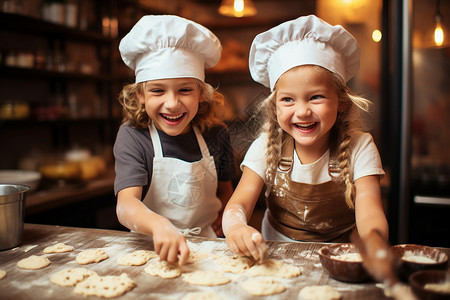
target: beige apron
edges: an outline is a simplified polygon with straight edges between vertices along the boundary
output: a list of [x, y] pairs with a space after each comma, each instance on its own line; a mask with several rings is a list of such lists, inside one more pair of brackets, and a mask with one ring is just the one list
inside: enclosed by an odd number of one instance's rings
[[175, 158], [167, 157], [163, 157], [162, 148], [158, 133], [153, 123], [149, 127], [155, 154], [153, 162], [153, 172], [150, 187], [142, 202], [153, 211], [169, 219], [181, 232], [198, 227], [202, 229], [199, 235], [209, 237], [216, 237], [211, 225], [217, 218], [220, 210], [222, 206], [221, 202], [216, 195], [218, 183], [216, 170], [213, 156], [211, 156], [205, 141], [198, 128], [193, 127], [202, 155], [202, 160], [194, 162], [188, 162]]
[[267, 217], [270, 224], [277, 230], [291, 239], [298, 240], [321, 242], [344, 242], [349, 240], [349, 235], [355, 224], [355, 218], [354, 211], [347, 206], [344, 195], [345, 185], [343, 181], [337, 178], [330, 181], [319, 184], [308, 184], [292, 181], [290, 178], [293, 162], [294, 148], [294, 141], [290, 136], [282, 148], [282, 158], [276, 173], [274, 183], [271, 191], [267, 199], [268, 213]]

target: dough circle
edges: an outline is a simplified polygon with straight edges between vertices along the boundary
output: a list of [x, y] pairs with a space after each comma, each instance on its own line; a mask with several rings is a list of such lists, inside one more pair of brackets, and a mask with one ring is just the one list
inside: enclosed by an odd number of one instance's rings
[[96, 263], [104, 260], [110, 257], [108, 255], [102, 248], [97, 248], [99, 249], [91, 249], [83, 251], [78, 254], [76, 258], [76, 262], [81, 265], [89, 264], [94, 262]]
[[23, 259], [17, 262], [17, 266], [20, 268], [24, 269], [33, 270], [40, 269], [46, 267], [50, 264], [50, 262], [48, 258], [44, 256], [39, 256], [33, 255], [31, 256]]
[[222, 267], [222, 271], [226, 272], [237, 273], [241, 273], [253, 266], [253, 261], [247, 257], [235, 255], [233, 256], [221, 256], [216, 259], [215, 258], [215, 263]]
[[327, 285], [316, 285], [312, 286], [308, 286], [303, 288], [299, 293], [299, 299], [304, 300], [338, 300], [342, 298], [342, 295], [336, 290], [331, 286]]
[[118, 261], [117, 261], [119, 265], [130, 266], [139, 266], [144, 264], [148, 262], [150, 259], [158, 257], [158, 256], [155, 251], [145, 250], [138, 250], [133, 252], [124, 254], [120, 257], [119, 257]]
[[0, 270], [0, 280], [6, 277], [6, 271], [2, 270]]
[[222, 285], [230, 282], [232, 280], [221, 272], [210, 270], [197, 270], [190, 273], [183, 274], [183, 278], [182, 279], [186, 282], [190, 284], [196, 285], [209, 286]]
[[265, 259], [262, 263], [257, 263], [247, 271], [247, 274], [251, 276], [270, 276], [282, 278], [291, 278], [299, 276], [302, 272], [298, 267], [287, 264], [280, 260], [269, 259]]
[[73, 251], [74, 248], [71, 246], [66, 245], [63, 243], [58, 243], [56, 244], [45, 248], [43, 252], [46, 254], [56, 253], [60, 253]]
[[136, 283], [131, 279], [130, 279], [126, 273], [123, 273], [119, 276], [112, 276], [114, 275], [102, 276], [94, 275], [89, 277], [85, 280], [80, 282], [76, 285], [74, 289], [74, 293], [79, 294], [86, 296], [90, 296], [91, 295], [100, 297], [109, 298], [117, 297], [122, 295], [136, 286]]
[[73, 286], [89, 277], [97, 274], [96, 272], [89, 270], [85, 268], [68, 268], [60, 271], [50, 277], [50, 281], [55, 284], [61, 286]]
[[159, 259], [154, 259], [150, 261], [148, 265], [144, 270], [144, 272], [152, 276], [158, 276], [162, 278], [175, 278], [180, 276], [181, 274], [181, 270], [178, 266], [171, 264], [166, 261], [163, 261], [158, 258]]
[[261, 296], [277, 294], [281, 293], [287, 289], [281, 282], [277, 281], [272, 278], [262, 277], [252, 278], [248, 279], [240, 284], [241, 288], [250, 294], [256, 296]]

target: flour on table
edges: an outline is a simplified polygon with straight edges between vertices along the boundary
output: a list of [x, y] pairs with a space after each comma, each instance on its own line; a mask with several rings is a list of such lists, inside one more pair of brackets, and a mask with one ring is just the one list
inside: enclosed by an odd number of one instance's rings
[[3, 270], [0, 270], [0, 280], [4, 278], [4, 276], [5, 278], [7, 273]]
[[150, 261], [147, 266], [144, 270], [144, 272], [152, 276], [158, 276], [162, 278], [175, 278], [180, 276], [181, 274], [181, 269], [176, 265], [171, 264], [166, 261], [161, 260], [158, 258], [150, 260]]
[[31, 255], [31, 256], [21, 260], [16, 263], [19, 268], [33, 270], [40, 269], [46, 267], [50, 264], [50, 260], [46, 257], [45, 256], [41, 256]]
[[78, 283], [77, 284], [74, 289], [74, 293], [79, 294], [86, 296], [90, 296], [90, 295], [107, 298], [111, 298], [120, 296], [132, 289], [136, 286], [136, 282], [130, 279], [126, 273], [122, 273], [121, 275], [117, 276], [110, 275], [106, 276], [102, 276], [94, 275], [89, 277], [85, 280]]
[[332, 255], [331, 258], [334, 259], [351, 262], [362, 262], [362, 258], [360, 254], [358, 253], [345, 253], [347, 254], [337, 255]]
[[89, 277], [97, 274], [96, 272], [89, 270], [85, 268], [68, 268], [60, 271], [50, 277], [50, 281], [55, 284], [61, 286], [73, 286], [79, 282], [83, 281]]
[[104, 260], [110, 257], [108, 255], [102, 248], [97, 248], [99, 249], [91, 249], [83, 251], [78, 254], [76, 258], [76, 262], [81, 265], [89, 264], [92, 263], [96, 263]]
[[158, 256], [155, 251], [147, 250], [138, 250], [133, 252], [124, 254], [120, 257], [119, 257], [118, 261], [117, 261], [119, 265], [130, 266], [139, 266], [144, 264], [148, 262], [150, 259], [158, 257]]
[[241, 273], [253, 266], [253, 261], [247, 257], [235, 255], [231, 256], [227, 256], [223, 255], [225, 256], [219, 256], [219, 257], [215, 259], [215, 263], [221, 267], [223, 272], [240, 273]]
[[298, 299], [303, 300], [338, 300], [342, 298], [342, 295], [336, 290], [331, 286], [327, 285], [316, 285], [314, 286], [309, 286], [305, 287], [299, 292], [299, 296]]
[[302, 272], [298, 267], [287, 264], [280, 260], [270, 259], [265, 259], [262, 263], [258, 263], [254, 265], [254, 266], [247, 270], [246, 274], [252, 276], [270, 276], [282, 278], [291, 278], [299, 276]]
[[252, 278], [248, 279], [240, 284], [241, 288], [251, 295], [258, 296], [270, 295], [277, 294], [281, 293], [287, 289], [284, 284], [272, 278], [262, 277], [258, 277], [256, 278]]
[[209, 292], [193, 292], [184, 296], [181, 300], [223, 300], [223, 298], [216, 294]]
[[190, 284], [196, 285], [209, 286], [222, 285], [230, 282], [232, 280], [227, 277], [224, 273], [216, 271], [210, 270], [199, 270], [189, 273], [184, 273], [182, 279], [186, 282]]
[[56, 244], [45, 248], [43, 252], [46, 254], [57, 253], [61, 253], [73, 251], [74, 248], [72, 246], [66, 245], [63, 243], [58, 243]]

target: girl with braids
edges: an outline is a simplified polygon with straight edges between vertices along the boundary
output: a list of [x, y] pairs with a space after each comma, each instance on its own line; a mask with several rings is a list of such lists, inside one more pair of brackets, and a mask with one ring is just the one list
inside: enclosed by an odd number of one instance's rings
[[233, 153], [227, 128], [216, 118], [217, 112], [223, 105], [224, 97], [204, 81], [204, 69], [215, 65], [221, 57], [221, 45], [216, 36], [203, 26], [180, 17], [166, 16], [144, 16], [121, 41], [119, 48], [123, 60], [135, 73], [137, 82], [125, 86], [119, 97], [123, 110], [124, 123], [120, 127], [114, 147], [116, 177], [114, 186], [117, 197], [117, 215], [120, 222], [131, 230], [152, 236], [155, 248], [161, 259], [173, 263], [185, 264], [189, 251], [184, 234], [195, 234], [210, 237], [222, 236], [221, 213], [233, 190], [231, 181], [235, 173]]
[[[359, 68], [359, 48], [355, 39], [340, 26], [332, 26], [312, 15], [283, 23], [255, 37], [250, 52], [250, 71], [254, 80], [270, 88], [272, 93], [261, 105], [264, 120], [262, 132], [249, 149], [242, 163], [243, 174], [235, 191], [225, 209], [223, 219], [223, 229], [229, 246], [236, 254], [251, 256], [261, 260], [265, 247], [264, 239], [288, 241], [346, 242], [355, 226], [362, 237], [377, 229], [384, 238], [388, 239], [388, 226], [381, 202], [380, 177], [384, 174], [378, 151], [370, 134], [361, 132], [358, 125], [358, 113], [368, 111], [370, 101], [352, 94], [345, 83], [356, 74]], [[262, 234], [246, 224], [265, 183], [267, 208], [262, 223]]]

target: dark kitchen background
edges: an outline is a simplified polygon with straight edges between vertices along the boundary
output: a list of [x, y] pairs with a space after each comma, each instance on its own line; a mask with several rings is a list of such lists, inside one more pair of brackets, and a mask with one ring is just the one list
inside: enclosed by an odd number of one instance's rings
[[[234, 4], [232, 0], [0, 0], [0, 180], [9, 180], [17, 170], [38, 172], [26, 203], [25, 222], [86, 227], [124, 229], [117, 223], [113, 190], [114, 164], [112, 148], [121, 119], [117, 97], [123, 85], [133, 81], [133, 75], [122, 62], [118, 50], [118, 42], [144, 14], [177, 14], [205, 25], [219, 37], [223, 45], [223, 55], [218, 65], [207, 72], [207, 80], [226, 96], [227, 104], [223, 117], [229, 126], [238, 164], [253, 138], [248, 122], [255, 104], [267, 94], [267, 90], [252, 80], [248, 70], [248, 54], [251, 42], [255, 35], [285, 21], [304, 15], [315, 14], [332, 24], [341, 24], [357, 38], [362, 50], [360, 73], [350, 83], [351, 89], [374, 102], [373, 111], [366, 121], [379, 149], [387, 175], [382, 180], [383, 202], [390, 225], [392, 243], [416, 243], [437, 246], [450, 246], [450, 80], [450, 0], [406, 0], [264, 0], [242, 1], [250, 14], [241, 16], [231, 8], [228, 16], [220, 15], [219, 8], [223, 5]], [[262, 197], [251, 221], [258, 228], [264, 205]], [[26, 178], [22, 172], [17, 180]]]

